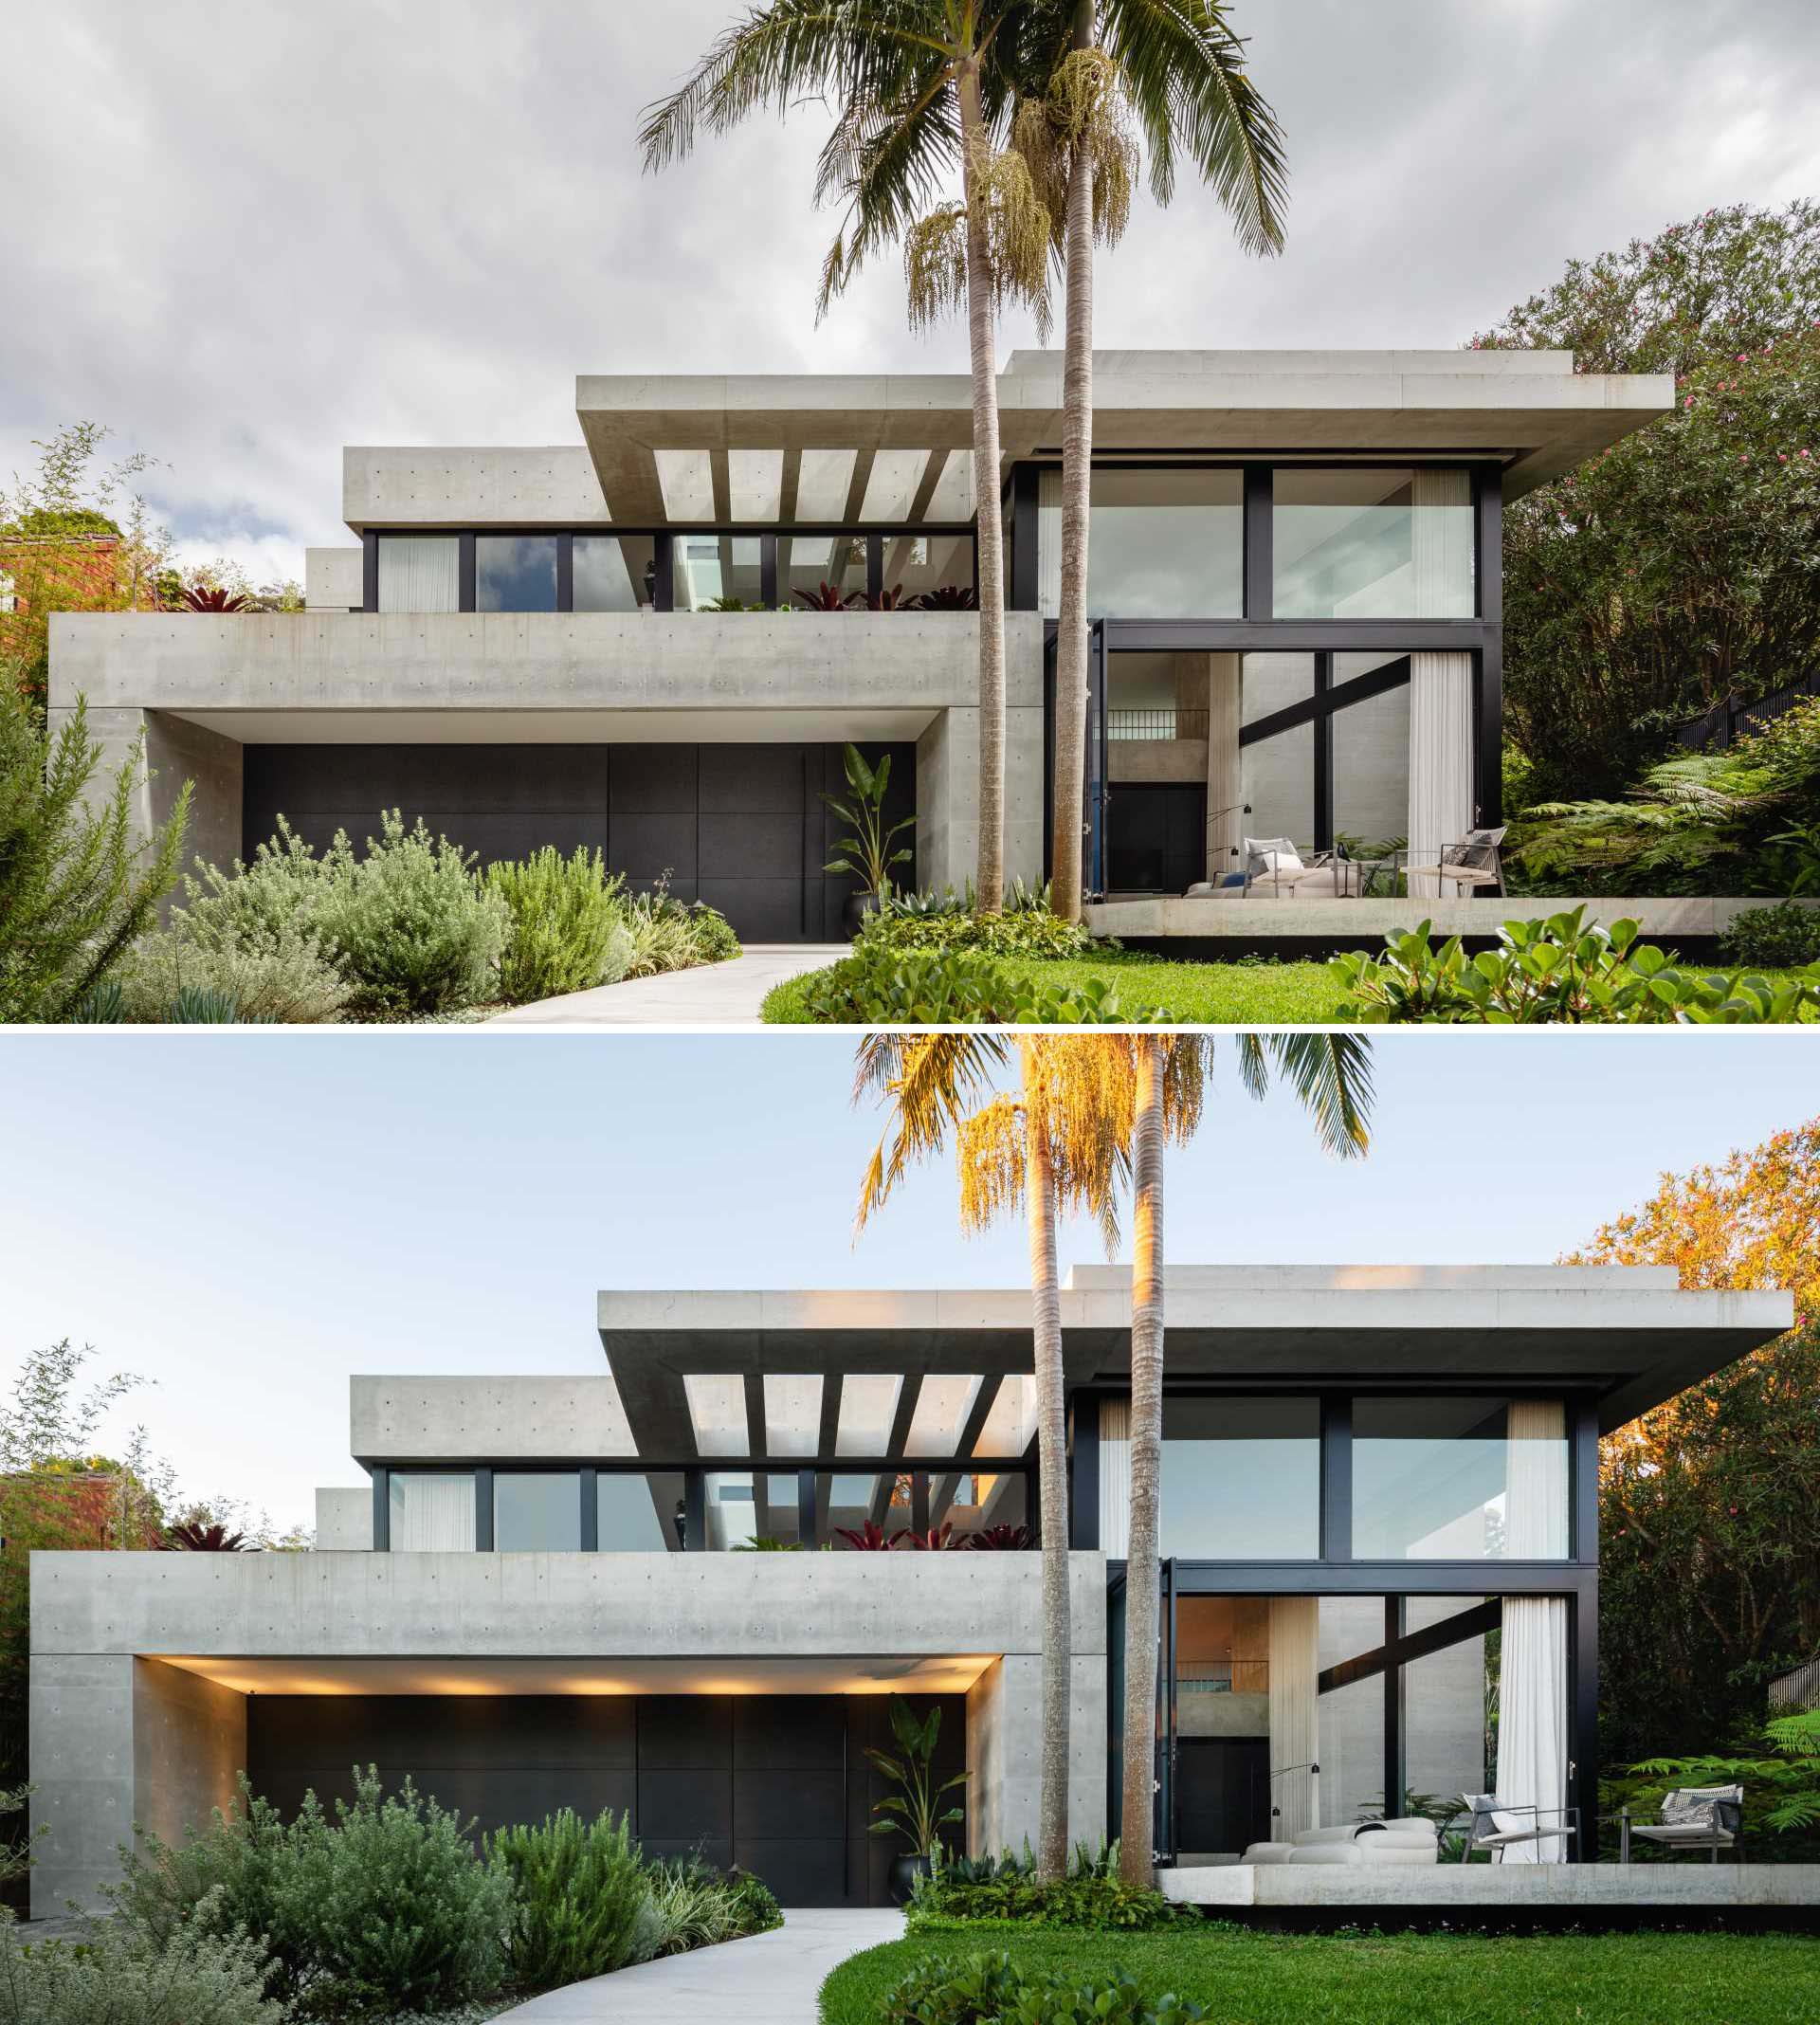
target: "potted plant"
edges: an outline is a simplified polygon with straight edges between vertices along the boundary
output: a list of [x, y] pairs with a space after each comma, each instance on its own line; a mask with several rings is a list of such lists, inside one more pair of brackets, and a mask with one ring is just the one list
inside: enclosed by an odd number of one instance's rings
[[875, 1767], [895, 1782], [899, 1790], [875, 1803], [871, 1833], [901, 1833], [911, 1846], [894, 1859], [890, 1873], [890, 1889], [895, 1903], [907, 1903], [919, 1876], [932, 1875], [940, 1846], [940, 1830], [965, 1819], [961, 1806], [942, 1807], [945, 1795], [967, 1782], [970, 1774], [961, 1772], [937, 1784], [932, 1772], [942, 1711], [937, 1705], [920, 1723], [901, 1697], [893, 1696], [888, 1709], [898, 1749], [896, 1755], [868, 1746], [865, 1755]]
[[883, 755], [875, 770], [867, 765], [856, 745], [846, 744], [843, 753], [849, 797], [844, 801], [824, 793], [821, 799], [849, 827], [852, 832], [835, 847], [841, 854], [825, 866], [823, 870], [847, 872], [863, 881], [862, 891], [848, 896], [843, 914], [848, 936], [856, 934], [865, 914], [882, 906], [892, 888], [891, 867], [913, 860], [911, 848], [891, 849], [894, 840], [902, 830], [914, 828], [914, 815], [885, 828], [883, 811], [890, 772], [890, 755]]

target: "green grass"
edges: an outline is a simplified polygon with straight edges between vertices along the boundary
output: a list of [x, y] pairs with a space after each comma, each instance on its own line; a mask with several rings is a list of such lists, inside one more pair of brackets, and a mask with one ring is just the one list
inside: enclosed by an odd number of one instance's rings
[[1792, 2025], [1820, 2014], [1820, 1937], [1713, 1933], [1574, 1934], [1525, 1937], [1424, 1934], [1273, 1935], [1214, 1925], [1157, 1934], [1040, 1931], [994, 1925], [894, 1942], [852, 1958], [830, 1975], [820, 1997], [824, 2025], [879, 2025], [882, 1998], [917, 1961], [931, 1954], [962, 1955], [1008, 1948], [1018, 1966], [1083, 1979], [1123, 1966], [1153, 1995], [1173, 1991], [1207, 2007], [1209, 2025]]
[[[1184, 1024], [1238, 1025], [1328, 1024], [1337, 1020], [1341, 989], [1322, 962], [1191, 962], [1136, 953], [1063, 958], [1002, 958], [1003, 969], [1021, 977], [1040, 977], [1052, 984], [1079, 986], [1094, 976], [1113, 982], [1123, 1012], [1157, 1011]], [[808, 1024], [804, 1004], [808, 976], [786, 980], [766, 994], [762, 1018], [772, 1024]]]

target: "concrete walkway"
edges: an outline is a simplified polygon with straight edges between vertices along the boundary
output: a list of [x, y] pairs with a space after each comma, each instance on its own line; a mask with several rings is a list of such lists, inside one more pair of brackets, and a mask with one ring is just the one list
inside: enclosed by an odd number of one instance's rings
[[902, 1935], [904, 1919], [896, 1909], [787, 1911], [782, 1929], [637, 1966], [543, 1995], [500, 2016], [494, 2025], [599, 2021], [619, 2025], [671, 2025], [698, 2019], [719, 2025], [817, 2025], [819, 1987], [831, 1971], [851, 1955]]
[[809, 971], [823, 968], [848, 953], [846, 945], [748, 945], [740, 957], [730, 960], [572, 994], [515, 1009], [482, 1023], [487, 1028], [537, 1026], [757, 1026], [763, 998], [775, 984]]

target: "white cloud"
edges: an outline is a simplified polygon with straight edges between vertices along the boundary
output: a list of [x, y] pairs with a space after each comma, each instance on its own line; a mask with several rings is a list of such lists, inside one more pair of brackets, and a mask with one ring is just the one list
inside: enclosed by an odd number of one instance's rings
[[[164, 459], [155, 497], [190, 554], [241, 551], [251, 574], [300, 575], [302, 545], [339, 539], [339, 447], [350, 442], [575, 442], [572, 384], [577, 372], [960, 366], [960, 328], [916, 339], [904, 328], [901, 274], [885, 261], [817, 330], [810, 314], [819, 257], [833, 226], [808, 204], [821, 109], [755, 124], [656, 179], [638, 173], [637, 111], [674, 82], [737, 9], [729, 0], [573, 5], [265, 0], [227, 19], [205, 0], [69, 0], [14, 11], [8, 27], [9, 201], [0, 211], [0, 472], [29, 462], [29, 438], [87, 415]], [[1820, 143], [1806, 111], [1820, 82], [1820, 46], [1802, 0], [1767, 0], [1719, 22], [1690, 0], [1600, 0], [1599, 7], [1419, 0], [1366, 9], [1347, 0], [1249, 1], [1253, 70], [1287, 124], [1294, 198], [1288, 251], [1271, 264], [1245, 260], [1208, 196], [1186, 187], [1166, 215], [1140, 204], [1128, 242], [1103, 264], [1098, 331], [1103, 344], [1455, 344], [1583, 255], [1718, 201], [1782, 202], [1820, 184]], [[1034, 341], [1026, 319], [1010, 319], [1003, 347]]]

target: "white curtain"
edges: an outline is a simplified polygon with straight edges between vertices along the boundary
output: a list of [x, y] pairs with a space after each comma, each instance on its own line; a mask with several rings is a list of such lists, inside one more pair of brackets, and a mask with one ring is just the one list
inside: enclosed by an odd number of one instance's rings
[[1130, 1401], [1126, 1398], [1102, 1398], [1100, 1404], [1100, 1551], [1113, 1559], [1127, 1558], [1129, 1550], [1131, 1490]]
[[473, 1476], [414, 1472], [391, 1476], [390, 1544], [392, 1551], [474, 1551], [476, 1544], [476, 1495]]
[[1319, 1775], [1308, 1769], [1319, 1758], [1319, 1598], [1281, 1596], [1268, 1599], [1268, 1710], [1271, 1805], [1280, 1812], [1270, 1819], [1270, 1840], [1285, 1841], [1320, 1825]]
[[1412, 561], [1413, 616], [1423, 618], [1472, 618], [1475, 601], [1473, 520], [1470, 473], [1462, 467], [1415, 470], [1412, 487]]
[[[1567, 1601], [1561, 1597], [1507, 1596], [1502, 1599], [1497, 1798], [1504, 1806], [1565, 1807], [1567, 1796]], [[1567, 1461], [1564, 1405], [1560, 1401], [1516, 1400], [1509, 1406], [1505, 1554], [1513, 1560], [1563, 1560], [1567, 1553]], [[1565, 1840], [1513, 1845], [1504, 1854], [1505, 1863], [1565, 1862], [1572, 1847]]]
[[[1465, 652], [1417, 652], [1410, 656], [1409, 802], [1408, 834], [1410, 864], [1434, 863], [1443, 849], [1461, 841], [1473, 826], [1472, 757], [1472, 666]], [[1410, 880], [1411, 897], [1433, 897], [1441, 891], [1441, 881], [1431, 878]]]
[[381, 537], [378, 545], [378, 610], [412, 613], [449, 612], [459, 610], [459, 542], [457, 537]]
[[1038, 568], [1040, 614], [1048, 618], [1060, 617], [1063, 550], [1063, 476], [1059, 467], [1042, 467], [1038, 477]]

